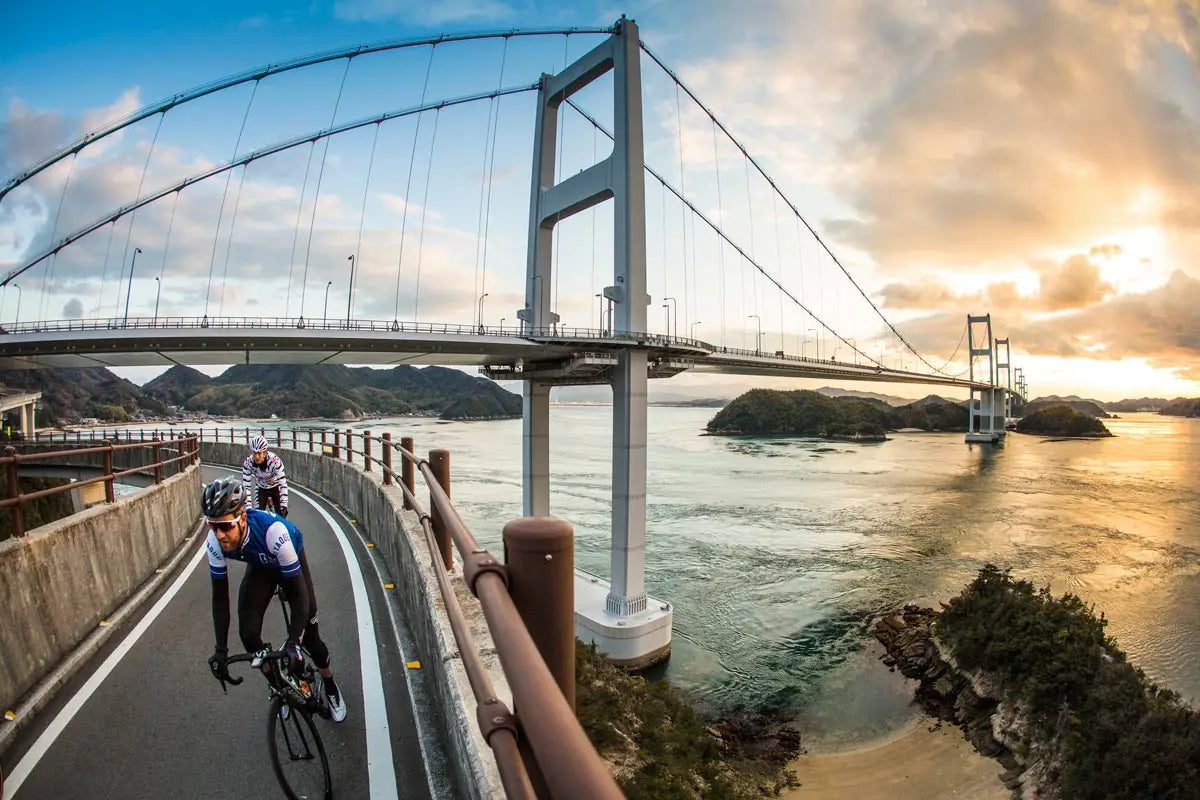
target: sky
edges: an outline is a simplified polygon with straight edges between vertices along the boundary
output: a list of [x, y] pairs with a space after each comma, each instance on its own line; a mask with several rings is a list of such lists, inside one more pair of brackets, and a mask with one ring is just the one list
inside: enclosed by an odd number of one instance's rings
[[[953, 374], [966, 369], [966, 315], [990, 314], [994, 336], [1008, 337], [1033, 395], [1070, 394], [1099, 398], [1200, 396], [1200, 172], [1200, 10], [1195, 2], [879, 2], [714, 2], [548, 3], [535, 0], [330, 0], [310, 3], [97, 4], [6, 4], [0, 35], [0, 180], [106, 122], [213, 80], [307, 54], [375, 42], [463, 31], [606, 26], [624, 13], [638, 22], [642, 38], [760, 164], [771, 184], [646, 55], [642, 58], [646, 161], [691, 202], [691, 208], [647, 177], [648, 326], [731, 346], [830, 356], [922, 368], [900, 335], [930, 364]], [[54, 242], [153, 192], [268, 145], [296, 138], [301, 145], [236, 167], [103, 226], [27, 272], [0, 293], [0, 321], [133, 316], [330, 316], [468, 323], [512, 324], [522, 304], [535, 102], [529, 91], [401, 117], [309, 143], [306, 136], [338, 124], [504, 87], [526, 88], [601, 40], [581, 34], [421, 46], [333, 61], [238, 86], [157, 115], [69, 156], [0, 200], [0, 273], [19, 268]], [[552, 302], [566, 327], [599, 327], [599, 292], [613, 280], [611, 202], [558, 224]], [[578, 112], [563, 112], [558, 175], [571, 175], [608, 155], [609, 142]], [[662, 389], [711, 395], [756, 386], [801, 387], [807, 382], [684, 374]], [[602, 79], [575, 98], [585, 111], [612, 128], [611, 80]], [[920, 387], [861, 387], [910, 396]], [[718, 224], [731, 241], [719, 240], [700, 215]], [[126, 370], [139, 383], [153, 373]]]

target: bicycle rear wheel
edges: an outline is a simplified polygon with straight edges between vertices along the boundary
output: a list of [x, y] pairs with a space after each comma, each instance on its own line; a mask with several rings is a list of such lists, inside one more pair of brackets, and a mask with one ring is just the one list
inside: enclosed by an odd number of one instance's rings
[[280, 711], [285, 702], [282, 696], [275, 696], [270, 706], [267, 728], [269, 750], [275, 775], [289, 800], [332, 800], [331, 776], [323, 742], [310, 714], [302, 708], [292, 706], [286, 719], [280, 719]]

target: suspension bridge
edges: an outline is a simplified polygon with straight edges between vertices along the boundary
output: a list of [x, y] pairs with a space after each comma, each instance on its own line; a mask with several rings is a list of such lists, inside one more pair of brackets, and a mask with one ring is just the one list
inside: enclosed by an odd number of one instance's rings
[[[549, 516], [549, 405], [552, 386], [601, 383], [613, 388], [612, 556], [610, 580], [577, 583], [575, 628], [622, 662], [642, 665], [667, 656], [671, 633], [671, 604], [647, 596], [644, 581], [647, 381], [702, 372], [928, 385], [968, 391], [969, 441], [998, 442], [1025, 381], [987, 315], [963, 314], [963, 324], [940, 322], [933, 337], [912, 318], [891, 318], [789, 196], [765, 164], [642, 38], [635, 22], [624, 18], [609, 27], [507, 30], [390, 41], [337, 49], [249, 70], [152, 103], [65, 144], [0, 185], [0, 204], [30, 203], [40, 210], [23, 251], [0, 280], [0, 368], [147, 367], [267, 363], [477, 366], [487, 377], [523, 382], [523, 508], [526, 516]], [[379, 111], [382, 96], [405, 98], [392, 110]], [[210, 155], [232, 141], [227, 159]]]

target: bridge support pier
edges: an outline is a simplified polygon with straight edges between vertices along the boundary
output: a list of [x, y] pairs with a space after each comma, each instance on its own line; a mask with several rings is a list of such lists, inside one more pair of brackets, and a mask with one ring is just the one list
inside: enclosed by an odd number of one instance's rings
[[549, 494], [549, 407], [550, 385], [537, 381], [526, 381], [523, 386], [522, 493], [523, 517], [550, 516]]

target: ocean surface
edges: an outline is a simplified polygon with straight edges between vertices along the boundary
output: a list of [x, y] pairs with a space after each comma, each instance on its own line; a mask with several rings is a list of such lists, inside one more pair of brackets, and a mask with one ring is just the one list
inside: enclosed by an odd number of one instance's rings
[[[965, 445], [962, 434], [895, 433], [883, 444], [853, 444], [805, 439], [704, 436], [702, 430], [716, 409], [650, 407], [649, 416], [646, 585], [652, 595], [675, 603], [673, 657], [657, 674], [686, 690], [714, 713], [770, 712], [796, 720], [809, 749], [818, 752], [884, 736], [913, 719], [912, 685], [882, 667], [868, 629], [872, 619], [907, 602], [934, 605], [956, 594], [984, 563], [994, 563], [1059, 594], [1072, 591], [1107, 614], [1110, 632], [1137, 666], [1196, 705], [1200, 695], [1200, 421], [1138, 413], [1105, 422], [1116, 437], [1102, 440], [1055, 440], [1010, 434], [1002, 447]], [[498, 553], [503, 524], [520, 513], [521, 421], [459, 422], [398, 418], [352, 424], [351, 428], [414, 436], [419, 453], [437, 447], [450, 450], [454, 503], [483, 544]], [[607, 577], [611, 470], [611, 407], [563, 405], [551, 409], [551, 511], [576, 527], [576, 566]]]

